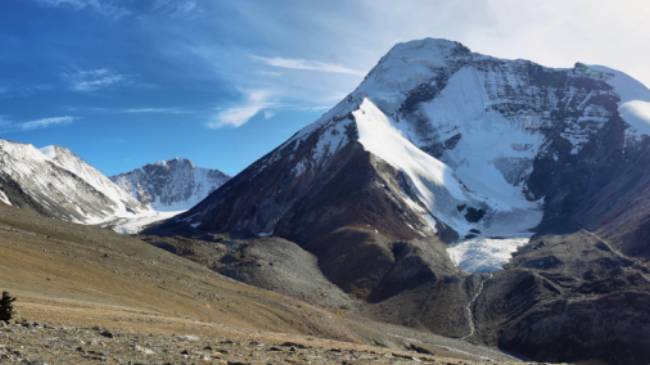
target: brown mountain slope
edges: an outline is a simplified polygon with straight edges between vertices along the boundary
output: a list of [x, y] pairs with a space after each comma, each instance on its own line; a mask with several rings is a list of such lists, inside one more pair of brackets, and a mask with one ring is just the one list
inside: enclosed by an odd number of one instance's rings
[[354, 339], [354, 335], [324, 311], [267, 291], [262, 291], [227, 279], [188, 261], [155, 248], [138, 240], [118, 235], [108, 230], [70, 224], [40, 217], [28, 211], [0, 206], [0, 287], [11, 291], [20, 297], [21, 313], [28, 318], [39, 317], [49, 311], [60, 313], [63, 319], [81, 323], [89, 323], [85, 309], [95, 312], [98, 320], [104, 320], [113, 315], [131, 317], [143, 320], [149, 318], [184, 319], [217, 323], [224, 327], [311, 334], [340, 339]]
[[[64, 359], [84, 364], [87, 348], [106, 341], [103, 352], [108, 359], [134, 359], [142, 357], [143, 353], [132, 346], [133, 341], [147, 341], [154, 348], [198, 347], [197, 354], [206, 344], [179, 344], [175, 336], [189, 334], [204, 339], [213, 347], [224, 341], [233, 341], [226, 359], [264, 358], [265, 351], [278, 352], [270, 346], [258, 346], [252, 351], [248, 344], [252, 340], [269, 344], [290, 341], [309, 344], [304, 348], [298, 346], [298, 353], [323, 359], [313, 363], [327, 363], [341, 354], [341, 359], [368, 356], [384, 359], [378, 363], [413, 363], [413, 356], [425, 363], [434, 363], [442, 358], [451, 364], [478, 360], [480, 356], [503, 360], [507, 356], [488, 349], [412, 330], [365, 320], [358, 321], [339, 312], [322, 309], [279, 294], [249, 286], [224, 277], [200, 265], [167, 252], [137, 239], [119, 235], [109, 230], [77, 225], [46, 218], [28, 210], [12, 208], [0, 204], [0, 287], [17, 296], [17, 319], [49, 324], [44, 328], [13, 326], [0, 330], [0, 341], [11, 348], [26, 347], [32, 352], [21, 352], [30, 359], [36, 356], [58, 363]], [[52, 335], [68, 340], [85, 342], [84, 352], [77, 352], [74, 346], [54, 346], [48, 349], [44, 345]], [[116, 334], [115, 340], [109, 342], [88, 328], [102, 326]], [[0, 350], [0, 360], [21, 358], [3, 346]], [[273, 360], [293, 355], [288, 346], [286, 353], [273, 353]], [[164, 359], [178, 361], [184, 357], [179, 353], [167, 354]], [[383, 347], [371, 347], [363, 344], [379, 344]], [[406, 352], [410, 348], [421, 352]]]

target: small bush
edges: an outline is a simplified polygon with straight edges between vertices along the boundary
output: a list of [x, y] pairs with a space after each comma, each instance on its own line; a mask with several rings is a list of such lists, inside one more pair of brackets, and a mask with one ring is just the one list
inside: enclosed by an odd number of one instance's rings
[[13, 303], [16, 299], [10, 295], [7, 291], [3, 291], [2, 296], [0, 299], [0, 321], [8, 322], [12, 319], [13, 315]]

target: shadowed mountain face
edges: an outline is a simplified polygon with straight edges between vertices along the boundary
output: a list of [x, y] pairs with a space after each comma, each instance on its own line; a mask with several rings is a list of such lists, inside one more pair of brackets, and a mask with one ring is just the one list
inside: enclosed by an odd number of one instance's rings
[[542, 361], [578, 361], [590, 359], [598, 359], [617, 364], [643, 364], [649, 362], [650, 354], [647, 338], [650, 333], [650, 324], [645, 313], [650, 303], [650, 269], [646, 263], [626, 256], [601, 237], [593, 233], [583, 230], [567, 235], [549, 235], [536, 238], [516, 255], [508, 268], [485, 279], [483, 293], [474, 304], [478, 323], [477, 334], [485, 342], [494, 344], [505, 350], [525, 354]]
[[[618, 302], [634, 301], [617, 319], [630, 336], [646, 339], [643, 326], [634, 328], [647, 293], [644, 259], [650, 254], [647, 242], [650, 215], [647, 209], [650, 118], [645, 112], [650, 102], [650, 91], [626, 75], [610, 69], [579, 64], [569, 69], [551, 69], [523, 60], [504, 60], [473, 53], [459, 43], [427, 39], [396, 45], [368, 75], [360, 86], [330, 111], [242, 172], [191, 210], [149, 231], [154, 234], [199, 236], [206, 232], [229, 233], [240, 237], [277, 236], [294, 242], [317, 258], [318, 266], [326, 278], [351, 296], [369, 304], [363, 310], [387, 320], [427, 328], [443, 334], [488, 342], [538, 359], [588, 359], [595, 348], [594, 358], [613, 360], [623, 351], [642, 348], [647, 339], [622, 345], [602, 334], [603, 328], [618, 332], [622, 327], [579, 328], [563, 320], [571, 315], [588, 317], [592, 313], [609, 313]], [[531, 258], [530, 247], [552, 233], [569, 237], [554, 244], [548, 256]], [[581, 338], [575, 342], [553, 358], [547, 350], [573, 334]], [[581, 229], [597, 232], [610, 251], [600, 250], [594, 237], [581, 233]], [[602, 280], [615, 272], [622, 275], [618, 287]], [[548, 328], [534, 323], [545, 315], [557, 320]], [[468, 276], [460, 271], [493, 272], [506, 267], [492, 276]], [[527, 247], [508, 265], [512, 253], [523, 246]], [[641, 350], [632, 362], [648, 359]], [[562, 266], [565, 277], [554, 276], [556, 268]], [[582, 260], [582, 255], [593, 255], [593, 260]]]

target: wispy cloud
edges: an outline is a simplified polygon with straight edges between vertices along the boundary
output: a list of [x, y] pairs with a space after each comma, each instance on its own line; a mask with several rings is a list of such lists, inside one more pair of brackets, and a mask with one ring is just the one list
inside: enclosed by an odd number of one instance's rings
[[109, 0], [34, 0], [39, 4], [50, 7], [59, 7], [68, 8], [77, 11], [90, 10], [115, 18], [119, 18], [132, 14], [129, 10], [124, 7], [117, 5], [115, 1]]
[[87, 70], [83, 70], [72, 73], [66, 73], [62, 76], [68, 81], [72, 90], [82, 92], [90, 92], [117, 84], [126, 80], [125, 76], [105, 68], [98, 68], [100, 69]]
[[300, 70], [333, 73], [353, 75], [358, 76], [363, 74], [363, 72], [350, 68], [344, 65], [311, 60], [295, 58], [275, 57], [267, 57], [252, 55], [252, 58], [269, 66], [285, 69]]
[[55, 117], [50, 117], [33, 120], [20, 124], [20, 129], [25, 130], [32, 130], [46, 128], [57, 125], [63, 125], [71, 123], [78, 118], [71, 116], [59, 116]]
[[246, 93], [246, 99], [242, 104], [220, 111], [213, 120], [205, 124], [208, 128], [215, 129], [225, 127], [239, 127], [243, 125], [260, 112], [272, 107], [275, 104], [269, 100], [273, 94], [267, 90], [251, 90]]
[[88, 10], [116, 19], [118, 19], [129, 16], [135, 16], [145, 14], [158, 14], [176, 17], [181, 17], [200, 12], [201, 9], [200, 2], [196, 0], [162, 0], [140, 1], [106, 0], [32, 0], [37, 3], [47, 7], [55, 7], [69, 9], [75, 11], [84, 11]]
[[184, 114], [191, 113], [191, 111], [186, 109], [178, 108], [172, 108], [150, 107], [140, 107], [138, 108], [128, 108], [121, 111], [122, 113], [131, 114], [144, 114], [148, 113], [159, 114]]
[[166, 14], [174, 16], [182, 16], [187, 15], [200, 9], [199, 5], [197, 1], [191, 0], [154, 0], [151, 10], [155, 12]]

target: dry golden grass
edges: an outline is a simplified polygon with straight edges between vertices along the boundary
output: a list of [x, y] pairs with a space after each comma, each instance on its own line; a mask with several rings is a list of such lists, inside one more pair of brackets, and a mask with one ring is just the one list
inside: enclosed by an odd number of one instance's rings
[[310, 334], [351, 341], [356, 337], [329, 312], [277, 294], [244, 285], [216, 274], [198, 265], [153, 247], [136, 239], [117, 235], [110, 231], [91, 227], [78, 226], [40, 217], [28, 211], [0, 207], [0, 287], [18, 296], [17, 308], [20, 316], [32, 319], [46, 320], [55, 323], [110, 323], [116, 326], [174, 331], [179, 327], [191, 327], [194, 321], [209, 323], [212, 328], [227, 330], [266, 331], [300, 334]]

